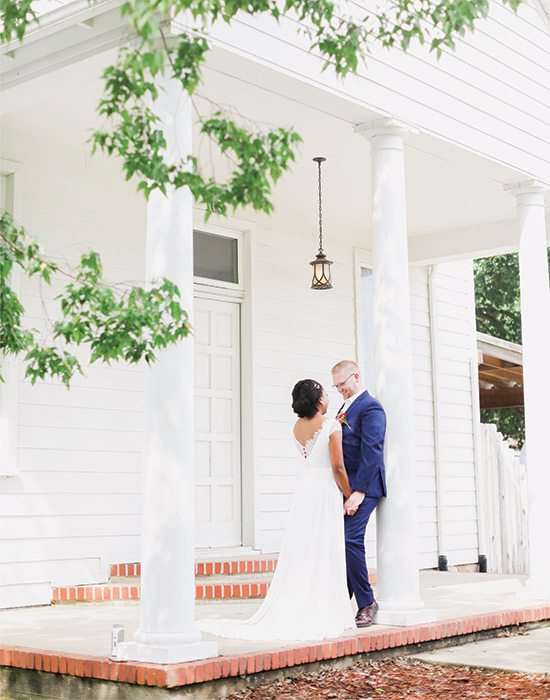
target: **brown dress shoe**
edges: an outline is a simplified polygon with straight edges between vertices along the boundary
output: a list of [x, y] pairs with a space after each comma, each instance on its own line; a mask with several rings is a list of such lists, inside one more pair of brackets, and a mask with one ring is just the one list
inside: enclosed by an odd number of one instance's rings
[[355, 619], [356, 625], [358, 628], [362, 628], [367, 627], [371, 625], [375, 622], [376, 614], [378, 610], [378, 604], [375, 600], [373, 603], [358, 610]]

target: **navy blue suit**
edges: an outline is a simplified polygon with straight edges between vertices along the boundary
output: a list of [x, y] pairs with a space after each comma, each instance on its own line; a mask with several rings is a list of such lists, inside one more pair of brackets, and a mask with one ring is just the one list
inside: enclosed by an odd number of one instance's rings
[[348, 588], [350, 596], [354, 595], [359, 609], [371, 604], [374, 600], [372, 588], [368, 580], [364, 541], [366, 528], [370, 517], [380, 498], [386, 495], [385, 471], [383, 453], [386, 425], [386, 416], [381, 404], [365, 390], [353, 402], [345, 414], [347, 422], [342, 424], [344, 462], [352, 491], [360, 491], [365, 493], [365, 498], [354, 516], [345, 516], [346, 563]]

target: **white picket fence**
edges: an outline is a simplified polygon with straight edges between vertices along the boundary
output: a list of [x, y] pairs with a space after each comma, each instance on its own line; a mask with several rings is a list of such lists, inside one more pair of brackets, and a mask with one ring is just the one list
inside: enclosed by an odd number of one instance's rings
[[481, 463], [479, 496], [482, 501], [479, 526], [484, 536], [485, 545], [487, 558], [488, 571], [494, 573], [521, 574], [527, 573], [528, 564], [527, 479], [526, 467], [518, 452], [511, 448], [493, 424], [482, 424], [481, 429]]

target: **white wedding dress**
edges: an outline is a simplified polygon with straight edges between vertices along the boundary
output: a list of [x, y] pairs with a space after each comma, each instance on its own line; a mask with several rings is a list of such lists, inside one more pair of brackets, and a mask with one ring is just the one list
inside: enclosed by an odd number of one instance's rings
[[305, 461], [303, 476], [293, 499], [285, 535], [273, 580], [261, 607], [248, 620], [236, 620], [211, 618], [197, 623], [198, 628], [213, 635], [245, 640], [317, 640], [339, 636], [345, 629], [355, 627], [346, 581], [344, 531], [342, 495], [333, 478], [329, 452], [329, 437], [335, 430], [341, 430], [340, 424], [335, 419], [325, 419], [323, 425], [304, 446], [295, 441]]

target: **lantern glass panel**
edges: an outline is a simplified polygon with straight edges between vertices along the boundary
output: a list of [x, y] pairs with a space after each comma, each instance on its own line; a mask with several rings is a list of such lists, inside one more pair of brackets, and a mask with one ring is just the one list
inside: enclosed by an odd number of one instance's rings
[[330, 269], [332, 262], [328, 260], [325, 259], [321, 260], [316, 260], [312, 262], [313, 270], [312, 289], [331, 289], [332, 285]]

